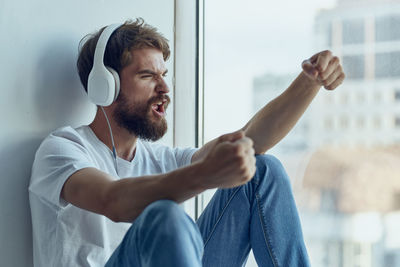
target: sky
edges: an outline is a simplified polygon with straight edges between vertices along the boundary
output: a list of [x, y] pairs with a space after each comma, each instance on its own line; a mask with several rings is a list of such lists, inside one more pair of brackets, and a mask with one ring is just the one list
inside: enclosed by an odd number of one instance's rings
[[302, 61], [310, 57], [315, 53], [313, 34], [314, 20], [317, 11], [323, 8], [332, 8], [335, 4], [335, 0], [282, 0], [278, 1], [254, 0], [221, 0], [215, 1], [205, 0], [205, 114], [205, 141], [227, 132], [235, 130], [244, 125], [253, 113], [251, 105], [252, 101], [252, 82], [255, 76], [267, 73], [277, 74], [300, 73]]

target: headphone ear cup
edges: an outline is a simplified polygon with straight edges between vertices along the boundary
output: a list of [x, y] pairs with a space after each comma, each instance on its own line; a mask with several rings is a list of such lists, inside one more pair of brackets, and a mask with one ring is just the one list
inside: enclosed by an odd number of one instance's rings
[[[112, 73], [106, 69], [103, 64], [103, 66], [95, 66], [90, 73], [88, 79], [88, 95], [91, 101], [95, 104], [101, 106], [109, 106], [114, 101], [115, 97], [115, 83], [116, 85], [115, 79]], [[118, 81], [119, 83], [119, 78]]]
[[114, 79], [115, 85], [114, 96], [113, 100], [114, 102], [117, 98], [119, 94], [120, 90], [120, 81], [119, 74], [114, 69], [110, 67], [106, 67], [107, 69], [112, 75]]

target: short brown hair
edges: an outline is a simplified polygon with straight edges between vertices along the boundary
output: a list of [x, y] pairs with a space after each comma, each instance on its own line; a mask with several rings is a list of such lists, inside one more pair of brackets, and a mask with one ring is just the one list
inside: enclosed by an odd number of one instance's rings
[[[121, 69], [130, 64], [132, 60], [130, 52], [135, 49], [146, 48], [154, 48], [158, 49], [163, 53], [163, 57], [166, 62], [170, 55], [170, 50], [167, 39], [154, 27], [146, 24], [142, 18], [139, 18], [134, 21], [128, 20], [116, 30], [113, 33], [108, 41], [105, 52], [104, 59], [104, 65], [112, 68], [120, 73]], [[93, 34], [87, 36], [82, 39], [81, 42], [85, 41], [79, 52], [77, 63], [77, 67], [81, 82], [87, 92], [87, 87], [88, 77], [93, 65], [94, 54], [97, 42], [101, 34], [105, 27]]]

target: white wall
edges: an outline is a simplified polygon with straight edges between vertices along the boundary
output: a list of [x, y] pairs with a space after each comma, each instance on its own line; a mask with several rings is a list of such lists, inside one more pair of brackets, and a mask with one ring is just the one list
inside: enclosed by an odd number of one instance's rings
[[[0, 68], [1, 77], [0, 88], [0, 110], [2, 114], [0, 121], [0, 259], [0, 266], [32, 266], [31, 227], [27, 188], [34, 154], [42, 139], [52, 130], [63, 125], [78, 125], [90, 122], [94, 114], [94, 108], [87, 100], [79, 81], [75, 67], [79, 41], [83, 36], [111, 23], [122, 22], [128, 18], [142, 17], [149, 23], [159, 28], [170, 41], [173, 52], [174, 0], [168, 0], [117, 0], [111, 1], [89, 0], [81, 1], [77, 0], [63, 1], [45, 0], [27, 1], [0, 0], [0, 57], [1, 61]], [[172, 134], [170, 130], [163, 142], [172, 144]], [[167, 67], [173, 71], [173, 63], [171, 59]], [[171, 109], [168, 116], [171, 125], [173, 113]]]

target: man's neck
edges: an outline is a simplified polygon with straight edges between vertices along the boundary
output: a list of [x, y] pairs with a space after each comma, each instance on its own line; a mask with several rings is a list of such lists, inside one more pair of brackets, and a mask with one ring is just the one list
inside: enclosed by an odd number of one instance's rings
[[[111, 127], [117, 156], [126, 160], [130, 161], [134, 158], [136, 149], [136, 145], [137, 137], [131, 134], [125, 129], [121, 127], [116, 123], [112, 117], [111, 112], [105, 108], [105, 111], [108, 117]], [[103, 113], [99, 107], [93, 122], [89, 126], [97, 137], [101, 141], [106, 145], [112, 150], [112, 145], [111, 136], [108, 125]]]

